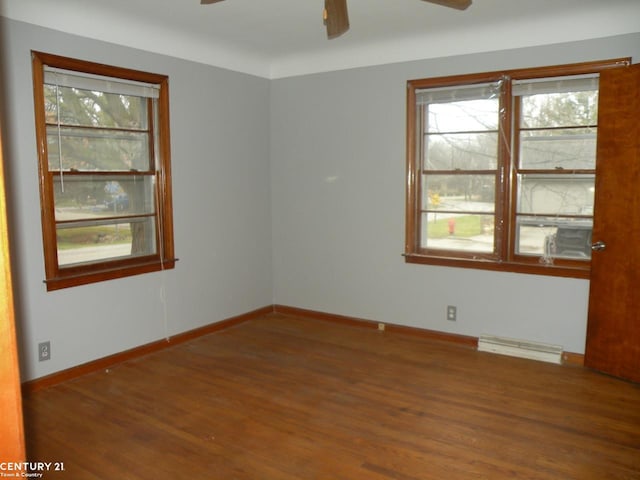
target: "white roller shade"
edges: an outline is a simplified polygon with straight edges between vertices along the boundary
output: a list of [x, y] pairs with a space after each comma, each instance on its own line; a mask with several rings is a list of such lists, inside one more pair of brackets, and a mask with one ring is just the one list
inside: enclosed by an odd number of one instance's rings
[[44, 69], [44, 82], [45, 84], [82, 89], [83, 90], [96, 91], [114, 94], [127, 95], [140, 97], [157, 99], [159, 95], [160, 86], [156, 84], [152, 84], [127, 80], [111, 77], [82, 73], [45, 66]]
[[514, 96], [574, 92], [598, 90], [599, 78], [599, 74], [592, 74], [588, 75], [568, 76], [547, 78], [520, 80], [514, 80], [512, 83], [512, 91]]
[[493, 82], [489, 83], [467, 85], [448, 87], [441, 87], [416, 90], [416, 105], [421, 105], [437, 103], [446, 103], [469, 100], [497, 98], [500, 94], [501, 86], [502, 82]]

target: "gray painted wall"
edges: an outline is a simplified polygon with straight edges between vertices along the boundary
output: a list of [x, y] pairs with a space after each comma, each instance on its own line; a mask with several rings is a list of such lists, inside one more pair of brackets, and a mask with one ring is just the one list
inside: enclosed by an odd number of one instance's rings
[[[1, 52], [0, 97], [3, 102], [3, 137], [9, 197], [10, 228], [24, 381], [32, 379], [274, 303], [468, 335], [488, 333], [563, 345], [567, 351], [583, 353], [586, 324], [588, 281], [405, 264], [401, 256], [404, 242], [405, 128], [405, 80], [433, 76], [640, 55], [640, 34], [569, 44], [396, 64], [274, 80], [270, 80], [78, 37], [0, 18]], [[47, 293], [44, 284], [30, 59], [31, 49], [170, 75], [174, 222], [178, 263], [176, 269]], [[47, 339], [52, 341], [52, 360], [38, 364], [36, 344]], [[458, 306], [458, 322], [445, 321], [445, 308], [449, 303]]]
[[[569, 352], [584, 353], [589, 282], [584, 280], [405, 264], [401, 256], [404, 246], [406, 83], [408, 79], [578, 62], [640, 55], [640, 33], [600, 40], [388, 65], [275, 80], [271, 90], [271, 165], [274, 261], [274, 294], [276, 303], [392, 323], [476, 336], [485, 333], [562, 345]], [[458, 321], [446, 321], [446, 305], [457, 305]]]
[[[18, 327], [20, 331], [23, 380], [28, 380], [272, 304], [271, 233], [269, 167], [269, 80], [95, 41], [0, 18], [2, 61], [1, 87], [4, 104], [3, 137], [8, 178], [10, 222]], [[172, 161], [176, 254], [179, 259], [176, 269], [47, 293], [43, 283], [44, 267], [42, 250], [30, 56], [31, 49], [170, 75]], [[37, 362], [37, 342], [51, 340], [51, 361]]]

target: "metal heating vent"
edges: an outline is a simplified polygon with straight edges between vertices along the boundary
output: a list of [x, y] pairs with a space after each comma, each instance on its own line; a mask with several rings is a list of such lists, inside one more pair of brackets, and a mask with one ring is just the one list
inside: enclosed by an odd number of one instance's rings
[[489, 335], [481, 335], [478, 342], [478, 351], [482, 351], [505, 355], [518, 357], [558, 364], [562, 364], [562, 356], [563, 350], [562, 346], [552, 345]]

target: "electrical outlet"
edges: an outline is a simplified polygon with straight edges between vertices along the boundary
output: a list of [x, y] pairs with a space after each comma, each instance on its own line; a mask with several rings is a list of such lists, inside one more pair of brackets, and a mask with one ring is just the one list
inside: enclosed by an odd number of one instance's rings
[[448, 305], [447, 308], [447, 320], [452, 321], [456, 321], [457, 319], [457, 308], [456, 306]]
[[378, 323], [378, 330], [380, 331], [384, 331], [385, 329], [385, 324], [383, 323]]
[[38, 344], [38, 360], [41, 361], [45, 361], [50, 360], [51, 356], [50, 345], [50, 341], [45, 341], [47, 342], [42, 342]]

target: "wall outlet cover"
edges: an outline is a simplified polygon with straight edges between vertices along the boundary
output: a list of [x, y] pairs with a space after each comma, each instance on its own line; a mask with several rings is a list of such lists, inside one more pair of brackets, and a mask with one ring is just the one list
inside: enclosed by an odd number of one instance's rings
[[50, 360], [51, 356], [50, 347], [50, 341], [45, 341], [47, 342], [42, 342], [38, 344], [38, 360], [41, 361], [45, 361]]

